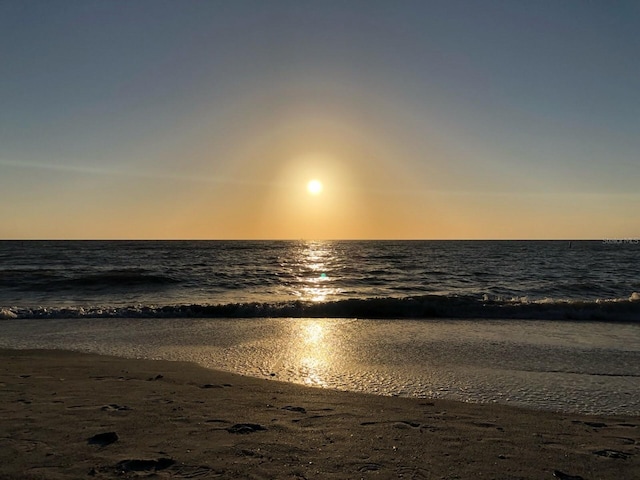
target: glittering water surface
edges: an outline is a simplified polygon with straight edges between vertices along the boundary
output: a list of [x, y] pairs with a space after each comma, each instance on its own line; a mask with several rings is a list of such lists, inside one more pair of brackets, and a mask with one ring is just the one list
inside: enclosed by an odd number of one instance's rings
[[133, 357], [194, 361], [204, 366], [258, 377], [271, 378], [315, 386], [381, 394], [452, 399], [473, 402], [498, 402], [543, 409], [592, 413], [640, 414], [640, 325], [591, 322], [434, 320], [297, 319], [152, 319], [88, 319], [3, 320], [0, 346], [16, 348], [57, 348]]
[[0, 346], [16, 348], [58, 348], [136, 357], [194, 361], [207, 367], [316, 386], [391, 395], [449, 398], [477, 402], [500, 402], [546, 409], [606, 413], [640, 413], [640, 241], [620, 242], [586, 241], [297, 241], [180, 241], [0, 242]]
[[640, 242], [607, 243], [600, 241], [172, 241], [0, 241], [0, 318], [138, 317], [328, 317], [373, 318], [517, 318], [640, 321]]

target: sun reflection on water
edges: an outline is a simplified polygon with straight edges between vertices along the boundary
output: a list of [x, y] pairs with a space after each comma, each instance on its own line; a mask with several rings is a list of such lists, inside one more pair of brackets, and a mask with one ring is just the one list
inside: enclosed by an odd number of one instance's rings
[[[336, 342], [334, 324], [326, 319], [290, 319], [291, 334], [287, 352], [281, 359], [287, 366], [292, 376], [291, 380], [313, 386], [326, 387], [331, 385], [331, 376], [336, 367]], [[281, 265], [286, 268], [290, 274], [289, 292], [301, 301], [310, 302], [323, 302], [335, 299], [341, 294], [341, 290], [335, 286], [338, 271], [344, 267], [345, 259], [333, 242], [321, 241], [300, 242], [292, 255]]]
[[323, 340], [324, 334], [324, 330], [322, 325], [315, 321], [311, 323], [304, 325], [303, 330], [304, 339], [305, 343], [315, 345], [319, 344]]
[[293, 260], [293, 264], [295, 269], [296, 283], [293, 294], [301, 300], [316, 302], [324, 302], [339, 294], [340, 290], [332, 286], [335, 279], [332, 277], [331, 273], [338, 261], [338, 256], [331, 242], [325, 242], [316, 241], [312, 242], [305, 242]]
[[298, 360], [297, 370], [301, 380], [307, 385], [324, 387], [328, 386], [326, 379], [327, 373], [331, 366], [331, 345], [326, 339], [326, 328], [321, 321], [309, 320], [304, 319], [298, 323], [298, 340], [297, 344], [298, 348], [297, 354]]

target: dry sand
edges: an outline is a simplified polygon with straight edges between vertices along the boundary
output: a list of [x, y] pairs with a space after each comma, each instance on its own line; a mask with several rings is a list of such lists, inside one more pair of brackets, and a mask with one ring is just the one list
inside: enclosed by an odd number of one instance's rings
[[533, 411], [495, 405], [480, 405], [437, 400], [394, 398], [323, 390], [207, 370], [188, 363], [137, 360], [55, 351], [22, 351], [0, 350], [0, 478], [30, 479], [85, 478], [302, 478], [511, 479], [640, 479], [640, 417], [603, 417]]

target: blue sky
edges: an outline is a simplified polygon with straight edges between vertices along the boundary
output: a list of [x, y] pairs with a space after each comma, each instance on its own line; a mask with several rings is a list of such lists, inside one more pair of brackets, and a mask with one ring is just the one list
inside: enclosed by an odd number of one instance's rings
[[[637, 2], [549, 1], [142, 1], [24, 1], [0, 1], [0, 191], [0, 238], [607, 238], [640, 236], [638, 152], [640, 148], [640, 6]], [[326, 186], [321, 196], [309, 198], [303, 188], [309, 178], [320, 178]]]

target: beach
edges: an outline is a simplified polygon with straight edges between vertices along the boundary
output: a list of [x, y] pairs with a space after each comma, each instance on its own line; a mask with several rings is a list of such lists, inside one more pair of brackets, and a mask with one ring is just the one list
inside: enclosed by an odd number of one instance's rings
[[521, 1], [166, 1], [0, 1], [0, 42], [4, 68], [0, 85], [0, 480], [133, 479], [222, 479], [640, 480], [640, 149], [639, 2]]
[[155, 478], [357, 479], [361, 478], [618, 480], [640, 478], [640, 304], [637, 293], [636, 252], [632, 244], [614, 248], [599, 242], [575, 242], [570, 250], [564, 242], [162, 242], [45, 242], [1, 242], [0, 315], [0, 479]]
[[0, 348], [65, 350], [120, 357], [192, 362], [208, 369], [331, 389], [380, 395], [453, 400], [474, 403], [499, 403], [531, 409], [602, 415], [640, 415], [640, 326], [636, 324], [618, 324], [602, 322], [558, 322], [527, 320], [390, 320], [311, 318], [202, 319], [198, 318], [129, 318], [77, 319], [3, 319]]
[[252, 378], [203, 368], [191, 363], [133, 359], [49, 350], [1, 350], [1, 397], [0, 479], [130, 478], [330, 478], [543, 479], [628, 479], [640, 477], [640, 417], [628, 415], [607, 416], [549, 412], [494, 404], [474, 404], [447, 400], [391, 397], [313, 388], [267, 379]]

